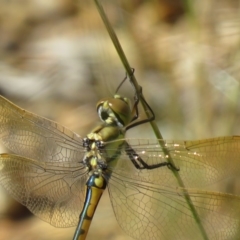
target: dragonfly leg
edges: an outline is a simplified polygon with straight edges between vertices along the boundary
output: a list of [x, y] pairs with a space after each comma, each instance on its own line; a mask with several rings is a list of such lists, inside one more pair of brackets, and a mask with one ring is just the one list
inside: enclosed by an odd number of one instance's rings
[[[117, 88], [115, 92], [116, 95], [117, 93], [123, 84], [127, 79], [128, 78], [128, 74], [126, 72], [126, 75]], [[132, 68], [132, 72], [131, 76], [129, 76], [131, 80], [132, 75], [134, 74], [135, 70], [136, 69]]]
[[125, 150], [131, 161], [137, 169], [152, 169], [159, 168], [165, 166], [166, 166], [170, 169], [175, 171], [179, 171], [180, 169], [175, 167], [172, 163], [166, 161], [155, 164], [150, 165], [145, 162], [131, 147], [128, 143], [127, 146], [126, 144], [127, 148]]
[[[140, 85], [137, 85], [137, 86], [133, 83], [132, 78], [134, 75], [135, 70], [136, 69], [132, 68], [132, 74], [128, 76], [127, 73], [125, 77], [119, 85], [115, 93], [116, 94], [119, 90], [123, 84], [128, 78], [129, 76], [129, 80], [133, 87], [135, 92], [134, 97], [134, 103], [133, 107], [131, 111], [132, 116], [131, 123], [125, 127], [125, 130], [127, 130], [133, 127], [149, 122], [154, 120], [155, 119], [155, 115], [153, 111], [145, 99], [143, 95], [142, 88]], [[140, 99], [142, 102], [146, 107], [148, 112], [149, 110], [151, 114], [151, 116], [145, 119], [137, 121], [138, 117], [139, 119], [139, 113], [138, 106]]]
[[[139, 86], [139, 90], [138, 91], [135, 87], [134, 105], [133, 107], [132, 114], [135, 112], [135, 116], [132, 118], [131, 122], [125, 129], [127, 130], [133, 127], [149, 122], [153, 121], [155, 119], [155, 115], [153, 111], [145, 99], [142, 92], [142, 88], [143, 87]], [[139, 116], [138, 105], [141, 98], [143, 104], [147, 107], [147, 111], [150, 111], [151, 115], [150, 117], [142, 120], [136, 121], [134, 120], [137, 120]]]

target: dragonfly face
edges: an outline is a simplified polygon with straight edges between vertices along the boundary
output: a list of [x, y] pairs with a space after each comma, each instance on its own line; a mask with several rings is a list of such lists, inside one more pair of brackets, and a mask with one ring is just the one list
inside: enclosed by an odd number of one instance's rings
[[[81, 239], [85, 238], [95, 210], [104, 189], [108, 187], [111, 201], [117, 220], [125, 232], [135, 239], [225, 239], [238, 239], [239, 233], [240, 197], [224, 193], [207, 191], [207, 186], [228, 177], [239, 174], [240, 170], [239, 158], [240, 140], [238, 136], [209, 139], [194, 141], [171, 141], [148, 139], [125, 139], [124, 134], [127, 127], [135, 117], [135, 111], [130, 109], [124, 99], [119, 98], [101, 101], [97, 107], [100, 117], [104, 122], [84, 138], [54, 122], [33, 114], [22, 109], [0, 96], [0, 136], [2, 143], [18, 155], [6, 154], [0, 154], [0, 182], [10, 193], [14, 198], [28, 207], [35, 215], [57, 227], [67, 227], [79, 225], [73, 239]], [[171, 157], [179, 169], [175, 169], [166, 162]], [[176, 174], [180, 175], [185, 187], [180, 187]], [[120, 108], [115, 107], [114, 101], [120, 101]]]
[[130, 104], [127, 98], [124, 98], [119, 95], [115, 95], [114, 98], [109, 98], [103, 99], [97, 103], [97, 106], [98, 114], [101, 120], [107, 124], [114, 124], [120, 127], [123, 127], [130, 123], [132, 118]]

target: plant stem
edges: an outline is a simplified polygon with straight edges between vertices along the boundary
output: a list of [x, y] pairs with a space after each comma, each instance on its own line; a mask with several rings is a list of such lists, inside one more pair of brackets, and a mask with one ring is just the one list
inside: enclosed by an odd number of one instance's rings
[[[95, 4], [104, 24], [113, 43], [118, 54], [127, 73], [131, 78], [132, 83], [137, 91], [140, 91], [140, 86], [139, 86], [130, 66], [119, 41], [116, 34], [109, 21], [101, 4], [99, 0], [94, 0]], [[179, 185], [182, 189], [182, 192], [185, 199], [188, 205], [197, 224], [204, 240], [208, 240], [209, 239], [199, 217], [196, 209], [192, 202], [192, 201], [188, 193], [180, 176], [179, 172], [181, 172], [181, 168], [180, 171], [178, 171], [172, 170], [172, 171], [174, 175], [177, 179]], [[150, 123], [156, 137], [159, 141], [158, 141], [165, 155], [165, 156], [169, 156], [165, 159], [173, 166], [175, 166], [174, 162], [168, 150], [165, 145], [165, 143], [157, 125], [156, 125], [155, 121], [151, 121]], [[148, 117], [150, 117], [150, 112], [149, 112], [147, 107], [144, 103], [143, 98], [144, 98], [142, 94], [139, 96], [141, 96], [140, 100], [147, 116]]]

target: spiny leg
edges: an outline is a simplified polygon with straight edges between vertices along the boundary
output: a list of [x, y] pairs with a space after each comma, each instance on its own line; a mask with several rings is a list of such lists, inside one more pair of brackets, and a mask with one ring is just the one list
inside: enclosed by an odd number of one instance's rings
[[177, 168], [170, 163], [166, 161], [167, 162], [163, 162], [155, 164], [150, 165], [145, 162], [135, 151], [127, 142], [126, 145], [125, 150], [131, 161], [137, 169], [153, 169], [161, 167], [166, 166], [170, 169], [173, 170], [178, 171], [181, 169]]

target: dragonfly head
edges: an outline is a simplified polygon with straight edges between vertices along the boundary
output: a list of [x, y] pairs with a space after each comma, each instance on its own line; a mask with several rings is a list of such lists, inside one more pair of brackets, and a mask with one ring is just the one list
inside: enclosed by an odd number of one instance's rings
[[124, 98], [119, 95], [114, 95], [114, 98], [105, 98], [101, 100], [97, 103], [97, 108], [98, 114], [101, 120], [106, 123], [109, 124], [116, 124], [120, 127], [124, 127], [125, 126], [131, 122], [132, 118], [131, 110], [129, 100], [126, 98]]

